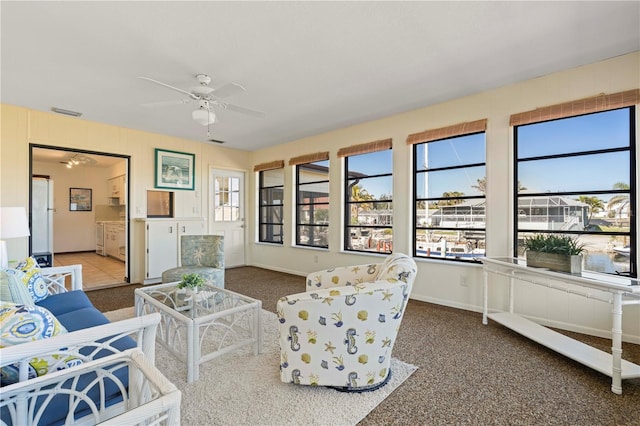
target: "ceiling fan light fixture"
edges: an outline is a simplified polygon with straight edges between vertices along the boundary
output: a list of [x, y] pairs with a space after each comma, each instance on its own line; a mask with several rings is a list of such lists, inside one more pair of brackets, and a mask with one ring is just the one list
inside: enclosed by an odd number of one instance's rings
[[192, 112], [192, 116], [193, 120], [200, 124], [204, 126], [214, 123], [215, 119], [215, 114], [207, 109], [201, 107], [201, 108], [197, 109]]

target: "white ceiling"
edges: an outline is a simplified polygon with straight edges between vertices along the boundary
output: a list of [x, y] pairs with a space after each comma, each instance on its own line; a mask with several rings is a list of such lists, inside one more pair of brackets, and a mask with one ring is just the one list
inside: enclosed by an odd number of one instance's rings
[[[1, 102], [46, 111], [56, 107], [83, 112], [84, 119], [201, 141], [211, 138], [227, 142], [224, 146], [250, 151], [429, 105], [635, 51], [640, 50], [640, 2], [483, 2], [397, 2], [283, 2], [153, 1], [122, 2], [64, 1], [36, 2], [1, 2]], [[242, 84], [247, 92], [224, 99], [231, 103], [267, 113], [263, 119], [217, 109], [218, 120], [210, 131], [190, 119], [194, 103], [147, 109], [140, 104], [183, 98], [181, 94], [137, 78], [143, 75], [186, 90], [194, 85], [197, 73], [210, 74], [214, 88], [233, 81]]]

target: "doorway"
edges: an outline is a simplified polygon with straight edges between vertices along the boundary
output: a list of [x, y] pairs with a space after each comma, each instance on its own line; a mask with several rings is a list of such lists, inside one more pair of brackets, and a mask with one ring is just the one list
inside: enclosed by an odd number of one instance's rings
[[[50, 207], [51, 241], [45, 252], [51, 251], [51, 266], [83, 264], [83, 287], [87, 290], [111, 287], [128, 284], [130, 275], [129, 256], [130, 237], [129, 222], [129, 192], [130, 156], [44, 145], [30, 144], [30, 197], [29, 216], [31, 232], [28, 251], [34, 255], [42, 251], [41, 226], [35, 226], [41, 217], [38, 213], [38, 191], [35, 182], [46, 178], [52, 193], [52, 201]], [[46, 260], [40, 253], [37, 259]]]
[[210, 168], [209, 177], [210, 187], [209, 202], [209, 233], [224, 236], [225, 268], [231, 268], [245, 265], [245, 217], [244, 208], [246, 201], [244, 172]]

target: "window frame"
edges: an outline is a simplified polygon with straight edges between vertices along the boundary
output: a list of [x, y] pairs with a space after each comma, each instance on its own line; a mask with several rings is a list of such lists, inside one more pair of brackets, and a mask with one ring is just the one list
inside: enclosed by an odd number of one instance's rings
[[[329, 175], [330, 169], [330, 164], [329, 160], [319, 160], [319, 161], [297, 164], [295, 166], [295, 200], [296, 198], [294, 218], [295, 216], [295, 239], [294, 243], [296, 246], [329, 249], [328, 238], [327, 234], [327, 244], [306, 244], [301, 242], [301, 227], [318, 228], [323, 227], [329, 229], [330, 221], [327, 217], [327, 224], [306, 223], [302, 223], [301, 219], [299, 215], [301, 207], [309, 206], [313, 213], [314, 207], [318, 205], [330, 205], [330, 191], [325, 196], [327, 202], [303, 202], [300, 197], [302, 191], [301, 187], [309, 185], [326, 183], [329, 191], [330, 179]], [[315, 165], [316, 168], [324, 167], [315, 163], [327, 162], [326, 171], [326, 179], [310, 181], [301, 183], [300, 173], [303, 168]]]
[[[359, 201], [351, 201], [351, 192], [350, 181], [354, 179], [349, 174], [349, 158], [361, 155], [368, 155], [387, 150], [391, 151], [391, 165], [390, 172], [374, 174], [363, 176], [356, 180], [355, 185], [363, 179], [373, 179], [383, 177], [390, 177], [392, 181], [391, 187], [393, 193], [393, 152], [391, 147], [385, 149], [344, 156], [344, 179], [343, 183], [344, 195], [343, 228], [344, 234], [343, 247], [343, 251], [359, 253], [380, 254], [387, 255], [393, 253], [393, 218], [391, 225], [369, 224], [351, 224], [351, 206], [356, 204], [379, 203], [391, 203], [392, 219], [393, 217], [393, 194], [391, 194], [391, 199], [387, 200]], [[387, 229], [391, 230], [391, 244], [383, 244], [383, 250], [364, 250], [354, 249], [351, 244], [351, 228], [363, 228], [372, 230], [379, 229]]]
[[[534, 122], [513, 126], [513, 180], [512, 185], [513, 195], [511, 199], [513, 214], [512, 239], [513, 249], [513, 257], [519, 257], [519, 234], [524, 233], [559, 234], [574, 236], [586, 235], [603, 236], [628, 236], [630, 245], [629, 269], [626, 273], [635, 278], [637, 274], [636, 252], [638, 243], [636, 238], [637, 226], [635, 213], [637, 204], [636, 193], [636, 105], [630, 105], [616, 108]], [[582, 195], [595, 196], [603, 194], [624, 194], [629, 196], [629, 206], [631, 213], [629, 217], [630, 224], [628, 232], [615, 231], [563, 230], [539, 230], [519, 227], [519, 202], [521, 198], [529, 198], [555, 196], [562, 197], [578, 196]], [[629, 191], [623, 190], [609, 189], [561, 191], [519, 194], [519, 166], [526, 162], [555, 159], [583, 157], [590, 155], [605, 155], [619, 152], [628, 152], [629, 158]], [[606, 113], [617, 110], [628, 110], [629, 142], [628, 147], [617, 147], [597, 149], [532, 156], [521, 159], [518, 158], [518, 130], [524, 127], [561, 120], [570, 120], [575, 118]]]
[[[284, 170], [281, 168], [276, 169], [260, 170], [258, 174], [258, 241], [262, 243], [267, 243], [283, 245], [284, 243], [284, 174]], [[282, 185], [264, 186], [264, 173], [269, 171], [278, 170], [282, 173]], [[281, 207], [281, 222], [267, 222], [262, 220], [263, 209], [273, 208], [274, 207]], [[280, 188], [282, 192], [281, 203], [264, 203], [263, 195], [264, 189], [276, 189]], [[280, 226], [280, 234], [273, 233], [273, 226]], [[263, 235], [263, 224], [267, 230], [272, 230], [267, 235]], [[275, 235], [279, 235], [280, 239], [279, 242], [273, 238]]]
[[[427, 256], [418, 254], [418, 231], [439, 230], [461, 232], [459, 231], [480, 232], [484, 233], [484, 246], [486, 251], [487, 230], [486, 223], [487, 214], [486, 189], [483, 195], [465, 195], [457, 197], [428, 197], [428, 187], [424, 188], [426, 197], [418, 197], [418, 177], [426, 173], [433, 172], [468, 169], [476, 167], [485, 167], [485, 184], [486, 182], [486, 169], [487, 165], [486, 156], [486, 130], [480, 131], [451, 135], [437, 139], [432, 139], [417, 143], [417, 142], [412, 143], [412, 182], [413, 186], [412, 199], [412, 233], [413, 237], [412, 254], [414, 258], [440, 260], [469, 263], [479, 263], [478, 257], [482, 257], [478, 254], [467, 256]], [[418, 210], [417, 206], [418, 202], [424, 202], [427, 210], [430, 203], [436, 203], [444, 200], [460, 200], [464, 202], [468, 200], [483, 200], [484, 208], [484, 227], [480, 228], [474, 227], [431, 227], [427, 225], [419, 226], [418, 221]], [[479, 162], [445, 166], [441, 167], [430, 168], [426, 166], [419, 170], [418, 163], [418, 150], [421, 145], [448, 140], [473, 136], [483, 134], [484, 152], [484, 162]]]

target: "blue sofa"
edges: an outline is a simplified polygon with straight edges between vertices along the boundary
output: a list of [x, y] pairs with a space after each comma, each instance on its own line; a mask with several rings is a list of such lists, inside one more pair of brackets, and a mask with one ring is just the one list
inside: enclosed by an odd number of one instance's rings
[[[162, 384], [164, 391], [149, 392], [149, 388], [144, 392], [154, 399], [169, 391], [173, 405], [173, 414], [168, 417], [179, 422], [180, 392], [153, 367], [137, 365], [155, 362], [155, 334], [159, 318], [157, 314], [118, 322], [111, 324], [107, 317], [94, 307], [82, 289], [81, 265], [69, 267], [42, 268], [42, 274], [46, 279], [49, 295], [42, 300], [35, 302], [35, 306], [47, 309], [67, 331], [46, 339], [0, 348], [0, 364], [4, 370], [20, 364], [19, 381], [3, 386], [0, 398], [0, 412], [2, 423], [8, 425], [36, 424], [41, 425], [60, 425], [81, 422], [95, 423], [116, 418], [126, 421], [126, 415], [146, 402], [135, 393], [144, 388], [138, 385], [129, 390], [130, 376], [134, 371], [136, 383], [143, 383], [153, 388], [154, 381]], [[36, 358], [53, 356], [65, 359], [73, 358], [73, 365], [35, 377], [28, 378], [29, 370], [34, 371], [29, 366]], [[145, 377], [141, 371], [152, 371], [152, 377]], [[67, 291], [65, 285], [71, 280], [71, 291]], [[19, 401], [27, 396], [26, 406]], [[164, 408], [171, 409], [171, 403]]]

